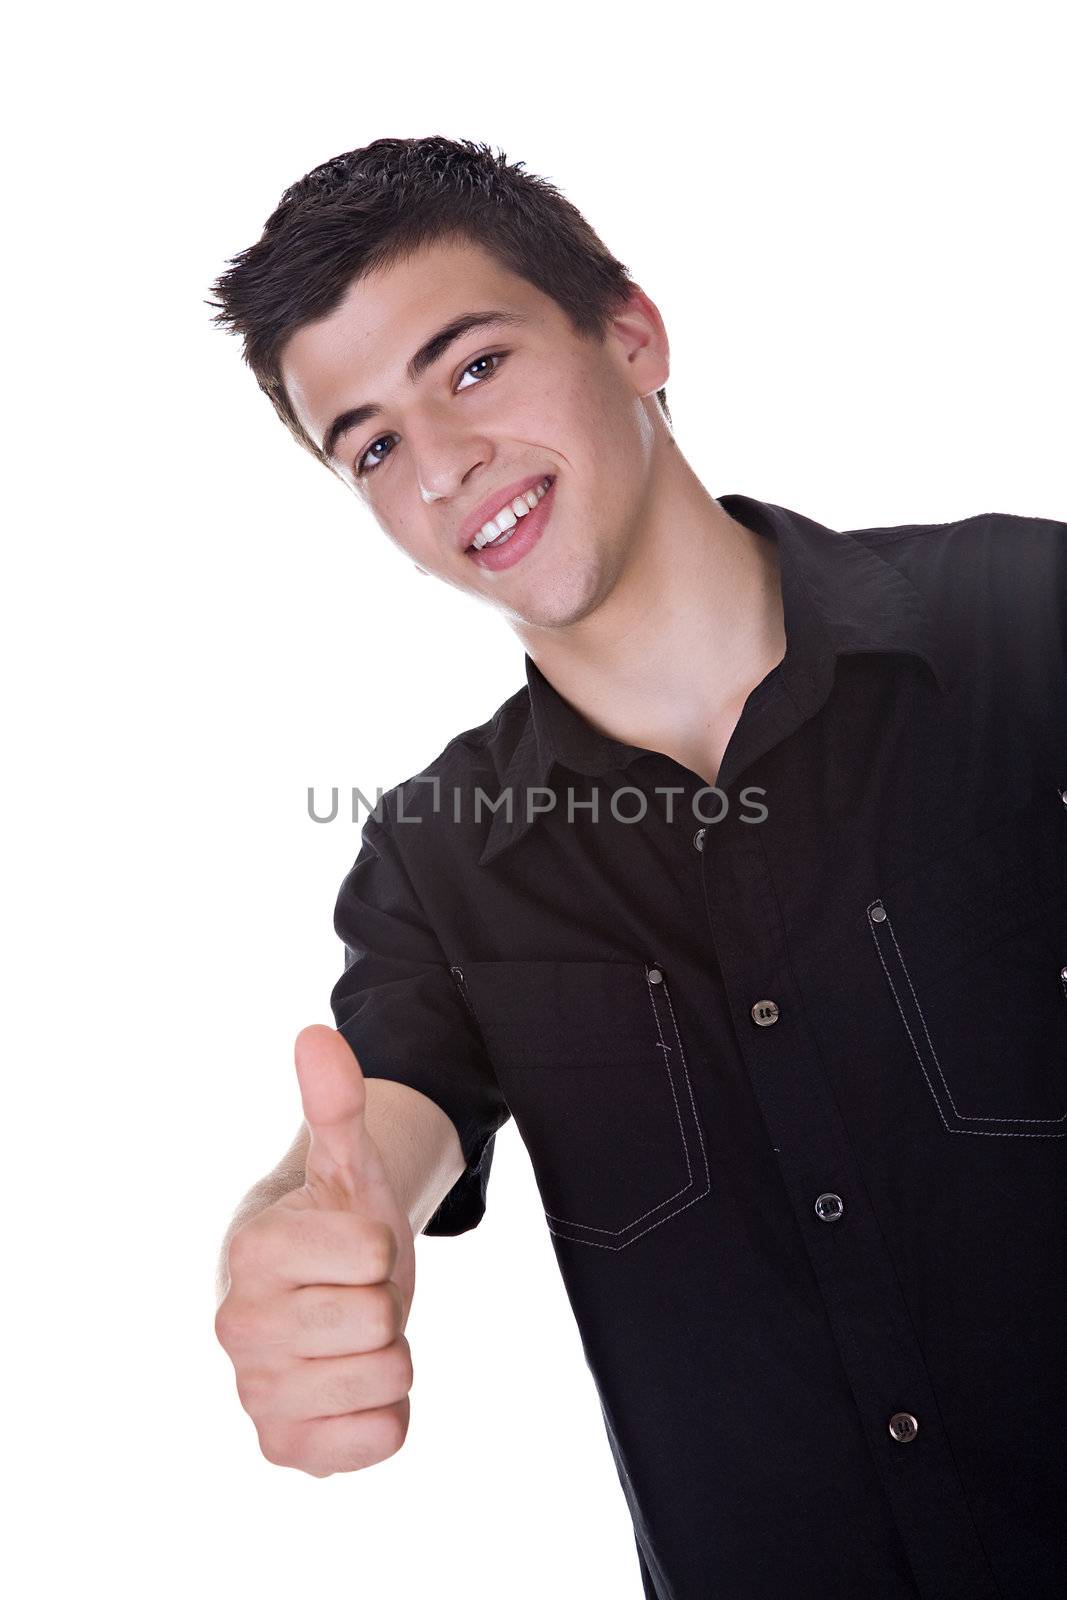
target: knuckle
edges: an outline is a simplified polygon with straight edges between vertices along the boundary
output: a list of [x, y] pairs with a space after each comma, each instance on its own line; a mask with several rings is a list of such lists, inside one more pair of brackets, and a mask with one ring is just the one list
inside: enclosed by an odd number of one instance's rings
[[412, 1356], [409, 1342], [405, 1336], [401, 1335], [396, 1342], [395, 1348], [396, 1352], [395, 1358], [396, 1374], [399, 1389], [401, 1394], [406, 1395], [411, 1389], [414, 1377]]
[[398, 1245], [394, 1232], [388, 1224], [383, 1222], [375, 1225], [367, 1246], [370, 1259], [370, 1266], [380, 1281], [388, 1280], [395, 1266], [398, 1250]]
[[244, 1409], [251, 1414], [266, 1411], [277, 1392], [277, 1375], [265, 1369], [259, 1368], [242, 1368], [237, 1373], [236, 1381], [239, 1400]]
[[341, 1361], [336, 1369], [313, 1384], [309, 1397], [316, 1417], [349, 1417], [398, 1400], [403, 1396], [401, 1365], [390, 1350], [370, 1355], [359, 1355]]
[[295, 1319], [301, 1331], [331, 1331], [337, 1328], [343, 1321], [345, 1309], [342, 1303], [336, 1296], [328, 1297], [319, 1297], [311, 1293], [306, 1299], [296, 1301]]
[[390, 1343], [401, 1337], [404, 1318], [403, 1298], [399, 1287], [394, 1281], [390, 1280], [387, 1285], [389, 1295], [390, 1317]]
[[233, 1318], [232, 1309], [225, 1300], [219, 1305], [214, 1318], [214, 1331], [216, 1339], [224, 1348], [228, 1347], [232, 1336]]
[[372, 1289], [365, 1320], [366, 1336], [373, 1341], [372, 1348], [380, 1349], [394, 1342], [399, 1331], [400, 1316], [399, 1293], [391, 1282]]
[[250, 1307], [246, 1306], [228, 1296], [221, 1304], [215, 1316], [215, 1334], [221, 1345], [230, 1354], [245, 1348], [254, 1341], [256, 1330], [256, 1320]]
[[376, 1403], [380, 1405], [394, 1405], [403, 1402], [409, 1393], [413, 1380], [413, 1370], [409, 1348], [406, 1340], [400, 1339], [386, 1349], [375, 1359], [381, 1363], [378, 1369], [378, 1398]]
[[404, 1442], [407, 1430], [406, 1419], [407, 1401], [403, 1405], [405, 1416], [400, 1416], [398, 1404], [375, 1408], [358, 1417], [344, 1417], [345, 1428], [340, 1438], [332, 1429], [326, 1439], [320, 1439], [317, 1450], [313, 1445], [309, 1451], [309, 1461], [325, 1475], [334, 1472], [356, 1472], [375, 1465], [396, 1453]]
[[313, 1399], [316, 1416], [328, 1416], [347, 1415], [366, 1406], [367, 1381], [366, 1376], [355, 1376], [349, 1372], [322, 1379], [314, 1386]]
[[229, 1242], [227, 1256], [231, 1280], [255, 1269], [262, 1255], [261, 1230], [253, 1229], [252, 1224], [246, 1224], [235, 1232]]
[[260, 1451], [266, 1460], [272, 1464], [282, 1467], [299, 1467], [301, 1463], [295, 1450], [292, 1437], [289, 1433], [273, 1428], [260, 1428], [258, 1434]]
[[386, 1459], [397, 1452], [405, 1442], [408, 1431], [410, 1416], [410, 1402], [406, 1399], [389, 1407], [383, 1415], [380, 1432], [383, 1453], [378, 1459]]
[[[298, 1451], [290, 1451], [289, 1464], [316, 1478], [327, 1477], [338, 1471], [348, 1471], [364, 1464], [365, 1452], [359, 1449], [358, 1441], [362, 1436], [362, 1429], [346, 1430], [348, 1438], [345, 1446], [339, 1447], [335, 1439], [325, 1432], [319, 1424], [313, 1421], [305, 1428]], [[351, 1443], [353, 1432], [357, 1440], [357, 1447], [353, 1452]], [[348, 1457], [359, 1457], [350, 1466]]]

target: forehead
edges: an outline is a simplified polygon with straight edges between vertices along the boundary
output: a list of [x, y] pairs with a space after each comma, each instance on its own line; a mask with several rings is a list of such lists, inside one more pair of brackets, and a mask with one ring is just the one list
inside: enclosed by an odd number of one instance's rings
[[506, 269], [484, 250], [464, 240], [427, 246], [399, 263], [365, 275], [352, 283], [334, 312], [297, 330], [283, 345], [279, 364], [284, 385], [303, 426], [317, 442], [337, 410], [349, 405], [384, 402], [390, 387], [407, 387], [404, 366], [421, 343], [456, 314], [482, 309], [518, 309], [537, 321], [548, 319], [556, 308], [552, 301], [526, 280]]

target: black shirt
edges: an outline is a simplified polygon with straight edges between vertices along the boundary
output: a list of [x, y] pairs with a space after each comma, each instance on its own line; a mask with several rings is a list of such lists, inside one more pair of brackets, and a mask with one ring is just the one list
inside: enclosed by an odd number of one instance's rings
[[665, 754], [607, 739], [566, 702], [527, 656], [527, 682], [482, 726], [459, 733], [422, 772], [386, 793], [339, 895], [336, 917], [348, 964], [331, 997], [336, 1021], [367, 1073], [412, 1084], [454, 1120], [469, 1165], [424, 1232], [456, 1235], [482, 1219], [495, 1131], [512, 1114], [530, 1157], [634, 1527], [645, 1594], [658, 1600], [1035, 1600], [1067, 1593], [1064, 1165], [1067, 1160], [1067, 524], [990, 512], [953, 523], [835, 532], [782, 507], [728, 494], [718, 503], [747, 528], [778, 542], [787, 646], [783, 660], [750, 694], [723, 758], [716, 788]]

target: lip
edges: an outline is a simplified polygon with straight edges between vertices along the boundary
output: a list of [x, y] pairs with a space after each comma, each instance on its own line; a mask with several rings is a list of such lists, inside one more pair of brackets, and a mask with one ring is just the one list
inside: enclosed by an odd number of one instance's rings
[[528, 476], [496, 492], [481, 503], [464, 522], [459, 530], [458, 541], [460, 552], [465, 553], [483, 525], [519, 496], [536, 487], [547, 477], [555, 477], [548, 470]]
[[506, 543], [500, 546], [488, 545], [479, 550], [472, 546], [465, 554], [484, 570], [499, 571], [509, 568], [522, 560], [538, 542], [552, 513], [556, 483], [554, 476], [552, 483], [535, 508], [519, 520]]

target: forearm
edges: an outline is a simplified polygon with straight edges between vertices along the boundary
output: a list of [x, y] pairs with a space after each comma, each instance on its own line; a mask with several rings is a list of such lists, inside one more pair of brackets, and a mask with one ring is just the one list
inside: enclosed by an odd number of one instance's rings
[[407, 1086], [384, 1079], [367, 1078], [366, 1124], [388, 1172], [401, 1209], [407, 1215], [414, 1235], [417, 1237], [464, 1171], [466, 1165], [455, 1126], [439, 1106], [425, 1095]]

